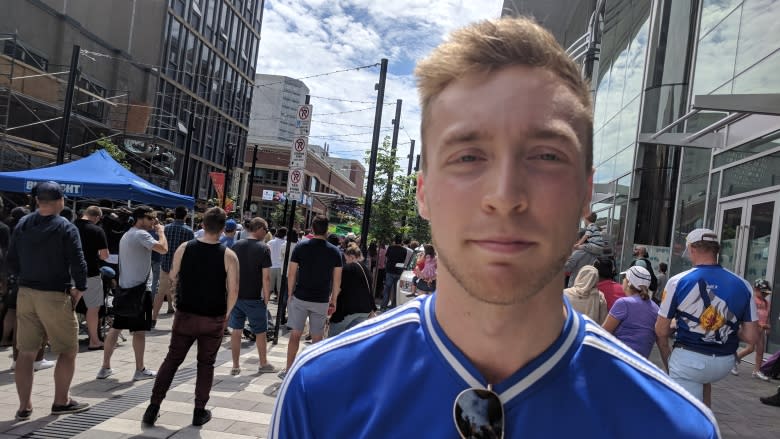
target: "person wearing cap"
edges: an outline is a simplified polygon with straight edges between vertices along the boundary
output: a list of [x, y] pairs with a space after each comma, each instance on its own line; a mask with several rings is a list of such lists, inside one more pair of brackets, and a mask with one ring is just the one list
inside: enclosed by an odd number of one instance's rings
[[[111, 360], [119, 333], [126, 328], [133, 334], [133, 347], [135, 359], [135, 372], [133, 376], [134, 381], [153, 379], [157, 373], [144, 367], [145, 333], [151, 329], [152, 319], [152, 271], [151, 252], [163, 254], [168, 253], [168, 244], [163, 227], [159, 222], [154, 210], [148, 206], [142, 205], [135, 208], [132, 213], [134, 220], [133, 227], [124, 234], [119, 243], [119, 288], [125, 290], [135, 290], [129, 294], [141, 294], [142, 310], [136, 317], [115, 315], [111, 328], [105, 338], [103, 363], [97, 374], [96, 379], [104, 379], [116, 373], [111, 367]], [[156, 229], [159, 240], [154, 239], [148, 231]]]
[[[717, 236], [712, 230], [700, 228], [692, 231], [686, 236], [686, 249], [682, 256], [688, 256], [695, 267], [669, 279], [666, 285], [655, 326], [663, 363], [671, 378], [709, 407], [711, 403], [711, 384], [727, 376], [734, 364], [735, 356], [740, 340], [750, 344], [756, 343], [758, 332], [756, 306], [752, 296], [752, 288], [748, 282], [720, 266], [718, 259], [720, 244]], [[674, 344], [670, 347], [669, 340], [674, 334]], [[672, 325], [672, 320], [676, 320], [676, 332]]]
[[651, 278], [649, 271], [642, 267], [634, 266], [621, 274], [625, 275], [622, 286], [626, 297], [618, 299], [611, 308], [607, 317], [602, 326], [617, 338], [642, 356], [648, 359], [656, 341], [656, 337], [654, 328], [659, 308], [651, 299], [651, 293], [649, 289]]
[[74, 309], [87, 287], [87, 268], [77, 227], [59, 215], [64, 206], [64, 195], [59, 183], [49, 181], [38, 184], [32, 191], [39, 208], [34, 212], [22, 218], [14, 230], [9, 247], [8, 260], [9, 273], [17, 277], [19, 288], [17, 302], [17, 344], [19, 351], [15, 369], [15, 378], [20, 405], [16, 415], [17, 421], [30, 419], [32, 411], [33, 361], [45, 338], [48, 337], [52, 352], [58, 355], [54, 373], [54, 401], [50, 413], [56, 415], [80, 412], [88, 409], [88, 403], [80, 403], [69, 397], [69, 388], [73, 377], [78, 349], [78, 324]]
[[742, 359], [751, 353], [755, 351], [755, 361], [752, 373], [752, 377], [764, 381], [769, 381], [769, 377], [762, 373], [760, 369], [763, 363], [763, 359], [767, 334], [770, 329], [769, 320], [771, 285], [767, 280], [758, 278], [754, 283], [753, 288], [753, 297], [755, 302], [758, 319], [759, 333], [755, 344], [750, 344], [738, 352], [736, 356], [736, 361], [731, 373], [735, 376], [739, 374], [739, 364]]
[[224, 245], [228, 248], [232, 247], [236, 240], [237, 224], [234, 219], [228, 219], [225, 224], [224, 233], [220, 239], [220, 243]]

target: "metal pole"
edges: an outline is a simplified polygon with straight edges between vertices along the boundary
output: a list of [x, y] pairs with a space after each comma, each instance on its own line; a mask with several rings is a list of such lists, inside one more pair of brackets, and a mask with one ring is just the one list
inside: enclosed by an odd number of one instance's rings
[[289, 254], [291, 245], [291, 237], [293, 233], [297, 233], [293, 229], [296, 205], [296, 200], [293, 200], [291, 204], [291, 209], [292, 213], [287, 222], [288, 233], [285, 248], [285, 257], [283, 263], [282, 277], [281, 281], [282, 285], [277, 302], [277, 311], [272, 344], [278, 344], [279, 333], [282, 324], [283, 316], [285, 312], [288, 293], [287, 282], [287, 274], [289, 258]]
[[281, 224], [282, 225], [286, 224], [287, 220], [288, 208], [289, 199], [285, 198], [284, 206], [283, 215], [282, 219]]
[[180, 184], [179, 193], [186, 193], [186, 186], [188, 182], [188, 177], [190, 157], [194, 127], [194, 112], [190, 112], [188, 123], [187, 133], [185, 141], [185, 148], [182, 167], [182, 174]]
[[408, 156], [408, 163], [407, 176], [411, 176], [413, 162], [415, 147], [415, 141], [413, 138], [411, 141], [410, 152]]
[[384, 97], [388, 60], [384, 58], [381, 61], [379, 83], [374, 87], [378, 91], [371, 151], [369, 163], [369, 171], [366, 188], [366, 192], [361, 227], [361, 247], [364, 254], [366, 253], [372, 203], [374, 179], [375, 179], [376, 165], [381, 125], [382, 111], [384, 103]]
[[244, 212], [250, 211], [251, 201], [253, 188], [253, 184], [256, 166], [258, 149], [258, 145], [255, 145], [253, 153], [253, 157], [250, 176], [249, 177], [248, 191], [247, 198], [245, 203]]
[[78, 74], [78, 66], [80, 51], [80, 46], [74, 45], [73, 47], [71, 60], [69, 77], [66, 92], [64, 104], [63, 117], [57, 154], [57, 158], [56, 163], [59, 165], [64, 163], [64, 156], [67, 146], [67, 142], [69, 131], [69, 126], [74, 89]]
[[395, 118], [393, 120], [393, 134], [391, 142], [391, 159], [392, 165], [389, 172], [387, 186], [384, 198], [387, 200], [391, 198], [394, 174], [396, 162], [397, 148], [397, 142], [400, 123], [400, 119], [402, 104], [402, 100], [397, 98]]
[[228, 196], [228, 190], [230, 186], [230, 170], [232, 166], [233, 159], [232, 155], [233, 151], [233, 145], [229, 143], [226, 145], [225, 164], [225, 180], [223, 190], [222, 209], [225, 209]]

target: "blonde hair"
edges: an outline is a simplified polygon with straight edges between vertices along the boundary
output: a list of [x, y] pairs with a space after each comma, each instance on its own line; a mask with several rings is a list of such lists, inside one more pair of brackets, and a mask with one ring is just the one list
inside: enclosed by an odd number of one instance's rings
[[353, 243], [350, 243], [344, 251], [345, 256], [351, 256], [355, 257], [358, 261], [362, 260], [363, 258], [362, 252], [357, 244]]
[[[425, 138], [425, 128], [431, 115], [430, 106], [433, 99], [455, 80], [474, 73], [488, 73], [505, 67], [518, 66], [538, 67], [547, 69], [560, 78], [571, 90], [583, 105], [582, 117], [587, 123], [586, 139], [582, 139], [586, 155], [586, 170], [592, 169], [592, 145], [593, 141], [591, 99], [589, 87], [582, 77], [576, 64], [548, 31], [530, 19], [522, 17], [479, 21], [452, 33], [447, 41], [437, 47], [429, 56], [418, 63], [415, 71], [422, 108], [421, 134]], [[422, 166], [425, 170], [425, 140], [422, 147]]]

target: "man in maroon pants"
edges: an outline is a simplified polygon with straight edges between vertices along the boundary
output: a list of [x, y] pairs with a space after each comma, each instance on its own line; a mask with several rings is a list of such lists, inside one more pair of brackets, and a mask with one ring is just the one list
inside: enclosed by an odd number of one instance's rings
[[169, 275], [176, 288], [176, 308], [168, 354], [159, 369], [152, 392], [151, 401], [143, 417], [143, 423], [153, 425], [159, 416], [160, 405], [165, 397], [175, 374], [194, 342], [198, 341], [196, 393], [192, 424], [196, 426], [203, 425], [211, 419], [211, 412], [205, 408], [213, 382], [215, 359], [220, 346], [227, 318], [236, 302], [238, 293], [238, 259], [233, 251], [220, 244], [219, 239], [226, 223], [226, 214], [221, 208], [211, 208], [204, 214], [203, 223], [204, 233], [202, 237], [184, 243], [176, 250]]

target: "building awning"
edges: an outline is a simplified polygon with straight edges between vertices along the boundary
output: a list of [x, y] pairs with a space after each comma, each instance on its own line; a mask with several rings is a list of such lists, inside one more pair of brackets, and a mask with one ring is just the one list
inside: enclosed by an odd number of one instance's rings
[[[780, 94], [724, 94], [722, 95], [698, 95], [694, 97], [692, 108], [689, 112], [674, 121], [657, 132], [652, 134], [645, 133], [638, 136], [638, 141], [642, 143], [712, 149], [726, 146], [724, 128], [732, 124], [752, 115], [767, 115], [776, 117], [780, 129]], [[703, 111], [713, 111], [727, 113], [728, 115], [693, 133], [670, 133], [674, 128]]]

